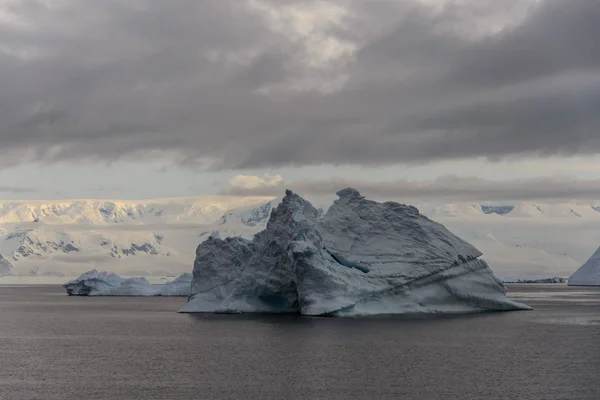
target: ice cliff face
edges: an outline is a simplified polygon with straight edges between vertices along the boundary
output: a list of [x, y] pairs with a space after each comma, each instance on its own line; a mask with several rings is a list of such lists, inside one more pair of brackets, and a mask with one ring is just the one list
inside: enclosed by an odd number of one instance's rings
[[380, 203], [364, 199], [354, 188], [338, 192], [339, 197], [323, 216], [308, 202], [289, 190], [277, 208], [273, 210], [265, 230], [258, 233], [252, 241], [239, 238], [220, 239], [211, 237], [197, 248], [189, 299], [182, 312], [291, 312], [312, 315], [346, 316], [391, 313], [459, 313], [496, 310], [517, 310], [530, 308], [506, 297], [505, 287], [480, 257], [480, 252], [448, 231], [445, 227], [421, 215], [416, 208], [392, 202]]
[[164, 296], [189, 296], [190, 292], [190, 287], [192, 280], [192, 274], [186, 273], [181, 275], [175, 279], [171, 281], [167, 282], [159, 287], [159, 295]]
[[577, 270], [568, 280], [568, 286], [600, 286], [600, 247], [592, 257]]
[[111, 272], [100, 272], [93, 270], [82, 275], [78, 278], [63, 285], [67, 291], [68, 295], [91, 296], [188, 296], [190, 285], [192, 278], [192, 274], [184, 274], [173, 280], [161, 285], [151, 285], [147, 279], [142, 277], [125, 279]]

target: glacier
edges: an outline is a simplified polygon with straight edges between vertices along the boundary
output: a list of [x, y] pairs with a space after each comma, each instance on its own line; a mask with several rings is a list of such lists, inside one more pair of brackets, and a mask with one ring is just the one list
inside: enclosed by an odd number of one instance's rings
[[568, 286], [600, 286], [600, 247], [587, 262], [582, 265], [568, 280]]
[[338, 198], [323, 215], [307, 201], [289, 190], [278, 206], [272, 210], [265, 229], [255, 235], [252, 240], [236, 237], [221, 239], [211, 236], [197, 247], [188, 302], [180, 311], [189, 312], [241, 313], [245, 312], [294, 313], [316, 316], [348, 316], [386, 314], [458, 313], [492, 311], [527, 310], [532, 308], [507, 297], [504, 285], [494, 274], [477, 249], [451, 233], [442, 225], [422, 215], [417, 208], [393, 202], [380, 203], [366, 199], [355, 189], [348, 188], [337, 192]]
[[189, 290], [192, 279], [192, 275], [188, 273], [183, 274], [175, 279], [164, 284], [152, 285], [145, 277], [127, 278], [123, 278], [112, 272], [98, 272], [96, 269], [85, 273], [76, 279], [68, 282], [64, 286], [68, 295], [87, 296], [189, 296]]

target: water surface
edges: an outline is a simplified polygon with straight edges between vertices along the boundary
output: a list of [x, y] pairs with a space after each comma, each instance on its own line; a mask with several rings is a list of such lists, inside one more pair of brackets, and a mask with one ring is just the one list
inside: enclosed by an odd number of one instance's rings
[[534, 311], [484, 314], [457, 317], [423, 318], [382, 317], [355, 319], [316, 318], [291, 316], [187, 315], [174, 313], [184, 304], [184, 298], [165, 298], [67, 297], [60, 286], [0, 286], [0, 399], [212, 399], [445, 399], [600, 399], [600, 290], [592, 288], [569, 288], [563, 285], [525, 285], [508, 285], [514, 297], [535, 307]]

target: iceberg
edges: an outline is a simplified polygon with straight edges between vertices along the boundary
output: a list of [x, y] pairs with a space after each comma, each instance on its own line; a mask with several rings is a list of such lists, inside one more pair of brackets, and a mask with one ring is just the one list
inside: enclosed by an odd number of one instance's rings
[[272, 212], [265, 229], [249, 240], [237, 237], [223, 239], [211, 237], [197, 247], [189, 299], [181, 312], [243, 313], [248, 312], [273, 313], [297, 313], [314, 316], [348, 316], [386, 314], [462, 313], [490, 311], [526, 310], [531, 308], [508, 298], [502, 281], [495, 276], [476, 248], [452, 234], [444, 226], [425, 217], [414, 207], [392, 202], [380, 203], [366, 199], [355, 189], [348, 188], [337, 192], [339, 198], [323, 215], [301, 196], [288, 190], [281, 203]]
[[158, 295], [163, 296], [180, 296], [185, 297], [189, 296], [190, 292], [190, 288], [192, 280], [192, 273], [184, 273], [175, 279], [160, 285]]
[[568, 286], [600, 286], [600, 247], [587, 262], [582, 265], [568, 280]]
[[125, 279], [111, 272], [100, 272], [93, 270], [85, 273], [76, 279], [66, 283], [64, 286], [68, 295], [87, 296], [189, 296], [189, 291], [192, 278], [192, 275], [188, 273], [182, 275], [173, 280], [163, 284], [155, 285], [151, 284], [146, 278], [142, 277], [131, 278]]

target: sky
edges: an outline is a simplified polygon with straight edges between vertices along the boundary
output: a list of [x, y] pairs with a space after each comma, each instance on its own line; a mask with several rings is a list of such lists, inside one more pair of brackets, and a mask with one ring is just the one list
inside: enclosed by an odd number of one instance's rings
[[365, 194], [380, 197], [458, 201], [600, 201], [600, 52], [595, 41], [600, 35], [600, 1], [591, 0], [202, 0], [193, 2], [176, 0], [0, 0], [0, 199], [122, 198], [135, 199], [226, 194], [238, 196], [281, 194], [287, 187], [308, 194], [330, 193], [346, 186], [356, 187]]

